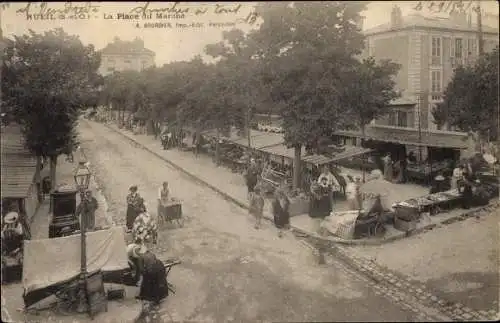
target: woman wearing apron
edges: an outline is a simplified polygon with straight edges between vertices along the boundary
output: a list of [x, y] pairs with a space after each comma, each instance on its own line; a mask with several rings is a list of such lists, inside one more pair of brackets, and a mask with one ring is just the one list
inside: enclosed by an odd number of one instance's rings
[[157, 213], [160, 220], [166, 218], [166, 209], [168, 205], [169, 199], [169, 191], [168, 182], [165, 181], [159, 189], [158, 192], [158, 208]]

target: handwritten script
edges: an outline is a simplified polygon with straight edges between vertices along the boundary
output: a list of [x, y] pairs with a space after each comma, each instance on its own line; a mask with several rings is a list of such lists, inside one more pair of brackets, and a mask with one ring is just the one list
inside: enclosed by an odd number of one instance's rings
[[[128, 12], [132, 14], [149, 15], [155, 13], [177, 15], [186, 15], [184, 16], [192, 15], [199, 16], [211, 13], [218, 15], [235, 16], [241, 14], [242, 4], [217, 4], [209, 6], [195, 6], [191, 5], [187, 6], [183, 6], [180, 2], [175, 2], [167, 6], [157, 7], [151, 7], [149, 1], [144, 4], [133, 8]], [[256, 23], [257, 15], [254, 11], [244, 20], [251, 24]]]
[[460, 0], [458, 1], [420, 1], [412, 8], [417, 11], [421, 11], [425, 9], [429, 10], [430, 12], [439, 13], [445, 13], [464, 12], [468, 11], [471, 7], [474, 1], [464, 1]]
[[93, 3], [88, 2], [81, 4], [76, 4], [72, 2], [66, 2], [63, 8], [54, 8], [49, 6], [49, 3], [45, 2], [37, 3], [32, 2], [28, 2], [26, 6], [17, 10], [16, 9], [16, 13], [23, 13], [27, 16], [32, 15], [74, 15], [95, 13], [99, 12], [100, 6]]

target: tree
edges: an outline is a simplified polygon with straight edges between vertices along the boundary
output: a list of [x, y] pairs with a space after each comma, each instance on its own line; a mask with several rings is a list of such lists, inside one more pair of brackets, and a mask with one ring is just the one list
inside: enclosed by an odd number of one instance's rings
[[[401, 95], [394, 89], [395, 83], [394, 79], [400, 67], [399, 65], [388, 60], [384, 60], [379, 63], [376, 62], [372, 56], [365, 59], [357, 64], [353, 65], [351, 70], [345, 74], [344, 82], [349, 85], [343, 88], [344, 92], [342, 95], [341, 104], [347, 108], [349, 117], [361, 129], [363, 141], [365, 139], [365, 132], [366, 126], [373, 120], [387, 113], [390, 101]], [[363, 170], [363, 182], [365, 179], [365, 173]]]
[[498, 76], [498, 71], [499, 49], [498, 45], [492, 52], [483, 54], [473, 66], [459, 66], [455, 71], [453, 78], [446, 88], [444, 94], [444, 99], [442, 103], [438, 104], [433, 114], [437, 124], [442, 125], [446, 122], [448, 125], [456, 127], [463, 131], [471, 131], [478, 132], [481, 138], [488, 140], [493, 140], [498, 139], [499, 116], [498, 113], [498, 89], [499, 85]]
[[[75, 128], [80, 111], [95, 97], [101, 79], [97, 73], [100, 63], [100, 56], [94, 49], [92, 45], [84, 46], [77, 36], [68, 35], [61, 29], [55, 29], [42, 34], [38, 34], [30, 30], [28, 34], [8, 40], [4, 53], [2, 72], [2, 90], [3, 98], [9, 106], [14, 107], [14, 118], [20, 124], [28, 149], [36, 156], [39, 162], [41, 157], [48, 157], [50, 161], [52, 190], [56, 185], [56, 173], [57, 159], [60, 154], [71, 152], [77, 144], [77, 134]], [[38, 164], [37, 173], [40, 168]]]
[[263, 84], [270, 89], [273, 104], [281, 108], [286, 145], [295, 149], [294, 168], [294, 188], [298, 187], [300, 180], [301, 166], [300, 164], [302, 146], [315, 142], [321, 137], [344, 125], [345, 121], [339, 100], [341, 93], [346, 92], [341, 88], [350, 85], [343, 82], [343, 75], [356, 61], [356, 55], [360, 54], [363, 48], [363, 37], [356, 23], [360, 18], [360, 13], [366, 5], [360, 2], [326, 2], [319, 4], [300, 2], [276, 2], [259, 4], [255, 11], [264, 19], [260, 29], [251, 34], [250, 38], [256, 45], [256, 54], [263, 63]]
[[[205, 52], [209, 55], [219, 60], [216, 66], [218, 72], [219, 84], [219, 91], [216, 92], [220, 97], [218, 105], [226, 109], [215, 114], [219, 116], [219, 122], [224, 119], [224, 127], [233, 125], [237, 127], [243, 135], [247, 137], [248, 141], [248, 148], [251, 149], [250, 124], [257, 105], [262, 102], [262, 88], [258, 76], [258, 62], [255, 58], [255, 48], [249, 38], [239, 29], [232, 30], [223, 32], [223, 40], [216, 44], [206, 45]], [[218, 162], [218, 155], [215, 160]]]

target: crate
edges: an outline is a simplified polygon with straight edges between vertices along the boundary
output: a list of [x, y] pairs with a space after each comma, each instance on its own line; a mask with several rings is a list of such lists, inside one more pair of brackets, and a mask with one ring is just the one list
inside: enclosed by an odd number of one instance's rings
[[406, 232], [412, 231], [416, 229], [416, 221], [408, 221], [404, 219], [402, 219], [397, 216], [395, 216], [394, 221], [394, 228], [396, 228], [398, 230]]
[[416, 207], [410, 207], [399, 205], [398, 205], [394, 207], [396, 215], [394, 216], [403, 220], [409, 221], [418, 219], [420, 215], [420, 210]]

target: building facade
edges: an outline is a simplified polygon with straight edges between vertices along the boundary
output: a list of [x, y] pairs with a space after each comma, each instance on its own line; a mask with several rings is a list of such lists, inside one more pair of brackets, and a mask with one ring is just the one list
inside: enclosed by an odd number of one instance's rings
[[[403, 108], [399, 109], [383, 120], [375, 120], [373, 124], [418, 128], [433, 130], [437, 129], [432, 116], [432, 111], [437, 103], [442, 101], [445, 88], [452, 78], [455, 68], [462, 64], [469, 64], [475, 61], [479, 55], [477, 27], [465, 13], [451, 15], [449, 18], [431, 18], [416, 14], [403, 17], [401, 11], [398, 7], [394, 7], [391, 14], [391, 22], [375, 27], [365, 31], [366, 39], [366, 46], [364, 56], [373, 56], [376, 60], [389, 59], [400, 64], [401, 68], [396, 78], [396, 87], [402, 94], [403, 101], [415, 102], [413, 109]], [[482, 25], [483, 34], [484, 52], [490, 51], [498, 45], [498, 29]]]
[[114, 72], [115, 71], [120, 71], [131, 70], [140, 71], [155, 65], [155, 53], [152, 51], [144, 47], [144, 42], [140, 39], [137, 38], [132, 41], [124, 41], [116, 37], [114, 41], [101, 50], [101, 65], [99, 70], [100, 74], [105, 76]]

